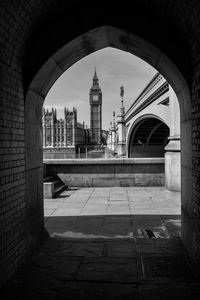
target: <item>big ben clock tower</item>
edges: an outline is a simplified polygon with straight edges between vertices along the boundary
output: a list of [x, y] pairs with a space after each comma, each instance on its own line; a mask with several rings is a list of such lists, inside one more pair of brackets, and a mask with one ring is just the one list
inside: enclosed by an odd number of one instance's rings
[[102, 138], [102, 94], [101, 89], [99, 86], [99, 82], [96, 71], [96, 67], [93, 79], [93, 84], [90, 90], [90, 123], [91, 143], [96, 144], [101, 144]]

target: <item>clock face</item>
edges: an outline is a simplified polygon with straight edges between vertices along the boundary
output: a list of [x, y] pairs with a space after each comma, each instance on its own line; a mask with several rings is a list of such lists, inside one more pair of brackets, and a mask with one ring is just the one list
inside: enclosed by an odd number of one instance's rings
[[98, 95], [94, 95], [92, 99], [95, 101], [98, 101]]

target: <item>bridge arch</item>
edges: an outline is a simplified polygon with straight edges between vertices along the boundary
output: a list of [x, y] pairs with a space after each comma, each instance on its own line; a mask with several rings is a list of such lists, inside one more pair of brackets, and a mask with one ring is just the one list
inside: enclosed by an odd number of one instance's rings
[[[164, 120], [157, 116], [148, 114], [142, 116], [135, 120], [130, 129], [127, 144], [128, 157], [132, 158], [137, 157], [164, 157], [164, 149], [167, 143], [169, 135], [169, 127], [164, 121]], [[153, 139], [156, 141], [152, 142], [152, 140]]]
[[155, 118], [159, 120], [165, 124], [169, 127], [169, 122], [166, 118], [162, 117], [159, 115], [151, 113], [145, 113], [135, 118], [134, 121], [128, 124], [127, 131], [126, 145], [127, 153], [127, 157], [129, 157], [129, 150], [130, 146], [133, 136], [133, 132], [138, 124], [139, 123], [142, 121], [144, 121], [149, 118]]

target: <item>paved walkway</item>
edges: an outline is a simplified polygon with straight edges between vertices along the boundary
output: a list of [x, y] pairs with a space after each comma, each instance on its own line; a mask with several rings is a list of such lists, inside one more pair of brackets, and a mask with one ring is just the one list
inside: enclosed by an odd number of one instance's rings
[[74, 189], [64, 192], [59, 199], [46, 199], [44, 203], [45, 215], [46, 218], [45, 223], [46, 228], [52, 237], [94, 238], [128, 238], [139, 237], [145, 233], [140, 230], [146, 228], [154, 231], [157, 236], [168, 238], [168, 233], [165, 227], [173, 226], [174, 233], [178, 236], [180, 229], [180, 193], [172, 193], [163, 188], [122, 188], [114, 187], [112, 188], [90, 188]]
[[44, 204], [45, 208], [45, 224], [50, 236], [35, 252], [24, 267], [17, 273], [4, 289], [5, 299], [43, 299], [104, 300], [108, 299], [129, 300], [149, 300], [198, 299], [200, 294], [200, 287], [196, 276], [193, 272], [179, 237], [180, 233], [180, 194], [167, 191], [163, 188], [87, 188], [85, 189], [75, 189], [64, 192], [58, 199], [46, 199]]

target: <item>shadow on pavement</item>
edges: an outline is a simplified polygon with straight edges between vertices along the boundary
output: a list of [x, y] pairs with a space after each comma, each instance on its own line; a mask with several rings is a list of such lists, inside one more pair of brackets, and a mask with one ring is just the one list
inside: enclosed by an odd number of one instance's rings
[[5, 295], [3, 299], [44, 299], [103, 300], [107, 299], [124, 300], [147, 300], [198, 299], [200, 294], [198, 280], [193, 272], [189, 261], [180, 239], [180, 216], [174, 215], [109, 215], [99, 216], [63, 216], [50, 217], [46, 219], [46, 228], [50, 235], [34, 252], [25, 265], [21, 268], [4, 288], [1, 295]]

